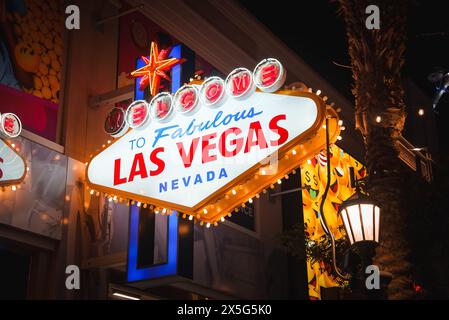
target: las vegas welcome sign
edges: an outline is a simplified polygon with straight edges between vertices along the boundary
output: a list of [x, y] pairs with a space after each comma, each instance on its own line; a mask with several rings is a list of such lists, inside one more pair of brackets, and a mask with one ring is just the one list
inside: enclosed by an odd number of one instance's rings
[[230, 73], [226, 80], [216, 77], [209, 78], [203, 82], [196, 81], [182, 87], [173, 95], [164, 92], [157, 95], [149, 102], [141, 100], [133, 102], [123, 114], [126, 123], [115, 133], [116, 139], [91, 159], [86, 170], [88, 183], [92, 190], [104, 192], [114, 199], [121, 198], [134, 201], [139, 204], [152, 205], [159, 211], [176, 210], [190, 219], [215, 224], [252, 199], [286, 177], [304, 161], [320, 152], [325, 146], [325, 116], [329, 117], [329, 129], [331, 142], [335, 142], [339, 133], [337, 113], [318, 96], [312, 93], [293, 90], [280, 90], [285, 81], [285, 69], [277, 59], [264, 59], [252, 72], [245, 68], [239, 68]]
[[25, 161], [17, 151], [15, 145], [10, 143], [5, 139], [10, 139], [18, 137], [22, 130], [22, 125], [18, 116], [12, 113], [0, 114], [0, 187], [4, 187], [12, 185], [15, 191], [16, 185], [22, 183], [25, 178], [27, 166]]

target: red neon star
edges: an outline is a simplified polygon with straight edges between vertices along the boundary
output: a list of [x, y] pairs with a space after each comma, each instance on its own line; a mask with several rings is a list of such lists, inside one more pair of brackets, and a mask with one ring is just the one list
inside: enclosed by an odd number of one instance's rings
[[131, 72], [131, 77], [137, 78], [142, 77], [139, 84], [139, 89], [143, 91], [149, 84], [150, 90], [152, 96], [155, 96], [159, 90], [161, 77], [169, 81], [170, 81], [170, 77], [164, 71], [169, 70], [176, 65], [185, 61], [184, 59], [172, 58], [166, 59], [172, 49], [164, 49], [159, 52], [158, 46], [155, 42], [151, 42], [151, 48], [150, 57], [149, 59], [143, 56], [142, 57], [146, 65], [143, 67]]

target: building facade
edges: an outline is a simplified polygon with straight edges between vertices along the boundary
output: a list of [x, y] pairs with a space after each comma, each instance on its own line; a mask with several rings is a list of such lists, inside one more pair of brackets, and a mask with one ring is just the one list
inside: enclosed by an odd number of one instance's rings
[[[6, 186], [0, 195], [0, 249], [2, 265], [1, 281], [8, 284], [0, 288], [2, 297], [57, 299], [116, 299], [123, 295], [145, 299], [177, 298], [186, 299], [291, 299], [326, 298], [326, 288], [341, 285], [326, 272], [327, 265], [311, 260], [305, 246], [319, 241], [323, 235], [316, 206], [324, 179], [321, 172], [326, 157], [318, 154], [307, 162], [298, 164], [298, 171], [272, 190], [244, 208], [217, 227], [208, 229], [185, 221], [179, 215], [177, 251], [186, 253], [175, 263], [184, 269], [175, 276], [154, 276], [144, 281], [128, 282], [127, 269], [129, 255], [132, 205], [112, 199], [105, 194], [89, 188], [85, 173], [90, 157], [111, 143], [111, 136], [105, 132], [105, 122], [112, 108], [126, 108], [135, 98], [135, 80], [127, 76], [135, 69], [137, 58], [149, 55], [151, 42], [155, 41], [162, 49], [181, 45], [183, 60], [180, 76], [161, 83], [162, 92], [176, 81], [181, 85], [195, 79], [226, 75], [240, 65], [251, 69], [264, 58], [275, 57], [286, 67], [288, 87], [321, 92], [338, 112], [346, 130], [341, 133], [342, 139], [333, 146], [331, 164], [337, 168], [356, 167], [361, 178], [365, 175], [363, 164], [363, 144], [354, 128], [353, 105], [251, 15], [235, 2], [178, 0], [168, 1], [78, 1], [81, 21], [79, 30], [68, 30], [64, 27], [66, 2], [57, 0], [35, 1], [29, 0], [6, 6], [7, 20], [2, 23], [2, 56], [4, 67], [0, 89], [0, 113], [13, 112], [21, 118], [24, 129], [20, 137], [5, 139], [26, 162], [28, 170], [24, 182]], [[146, 208], [140, 208], [138, 247], [146, 249], [139, 263], [156, 266], [168, 263], [169, 238], [167, 227], [169, 217], [145, 212]], [[427, 157], [404, 138], [400, 156], [411, 169], [432, 177]], [[335, 206], [349, 197], [353, 191], [347, 188], [347, 176], [343, 174], [334, 181], [337, 188], [329, 205], [335, 218], [335, 233], [341, 225]], [[302, 247], [293, 258], [282, 244], [282, 234], [295, 225], [303, 227]], [[66, 268], [73, 265], [81, 269], [80, 290], [68, 290]], [[410, 103], [426, 107], [425, 97], [417, 97], [411, 88]], [[426, 143], [413, 136], [413, 128], [409, 129], [412, 139], [417, 143]]]

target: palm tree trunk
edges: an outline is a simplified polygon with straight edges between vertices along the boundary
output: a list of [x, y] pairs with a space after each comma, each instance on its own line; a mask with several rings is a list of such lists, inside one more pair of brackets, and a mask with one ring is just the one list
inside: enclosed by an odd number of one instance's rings
[[404, 209], [404, 198], [402, 184], [402, 172], [396, 142], [402, 131], [406, 116], [401, 77], [401, 69], [404, 64], [406, 0], [381, 0], [374, 3], [380, 8], [380, 30], [370, 30], [366, 28], [365, 21], [368, 16], [365, 11], [372, 1], [360, 0], [339, 0], [341, 12], [345, 20], [348, 42], [348, 49], [351, 61], [354, 85], [356, 128], [361, 131], [364, 138], [366, 151], [365, 160], [369, 176], [367, 187], [369, 193], [379, 204], [382, 210], [380, 235], [381, 243], [377, 250], [375, 262], [381, 270], [393, 273], [393, 279], [388, 288], [389, 299], [411, 299], [414, 295], [411, 268], [409, 257], [410, 251], [406, 233], [407, 213]]

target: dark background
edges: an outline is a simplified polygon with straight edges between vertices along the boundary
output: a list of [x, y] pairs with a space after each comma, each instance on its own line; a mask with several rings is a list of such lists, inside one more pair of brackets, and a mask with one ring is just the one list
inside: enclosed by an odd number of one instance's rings
[[[354, 101], [351, 91], [352, 78], [350, 69], [338, 66], [334, 62], [344, 65], [350, 65], [343, 18], [337, 13], [339, 7], [336, 0], [292, 1], [285, 1], [277, 5], [261, 5], [260, 1], [246, 0], [239, 0], [241, 4], [326, 79], [351, 101]], [[432, 99], [436, 89], [426, 78], [435, 66], [449, 67], [449, 1], [426, 1], [410, 0], [407, 27], [408, 32], [407, 38], [406, 64], [402, 76], [410, 78]], [[443, 127], [449, 119], [449, 93], [439, 103], [439, 115], [426, 113], [427, 117], [435, 117], [439, 132], [440, 153], [449, 154], [449, 140]], [[418, 117], [417, 110], [408, 110], [408, 117]], [[380, 18], [382, 24], [382, 11]]]
[[28, 277], [30, 260], [30, 256], [10, 250], [8, 248], [0, 246], [0, 300], [15, 300], [17, 299], [22, 300], [26, 299], [27, 293]]

